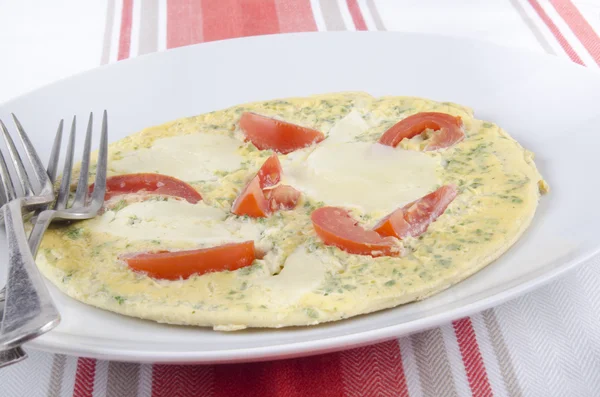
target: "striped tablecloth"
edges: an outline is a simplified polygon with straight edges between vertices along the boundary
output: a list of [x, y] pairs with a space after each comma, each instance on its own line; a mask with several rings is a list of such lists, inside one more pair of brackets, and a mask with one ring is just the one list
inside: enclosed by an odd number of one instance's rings
[[[29, 360], [0, 371], [0, 396], [379, 396], [600, 396], [600, 265], [598, 257], [555, 283], [499, 307], [420, 334], [368, 347], [307, 358], [251, 364], [199, 366], [137, 365], [29, 351]], [[361, 30], [387, 30], [438, 33], [483, 39], [498, 43], [556, 55], [593, 68], [600, 67], [600, 0], [420, 0], [118, 0], [98, 1], [58, 0], [51, 2], [25, 0], [0, 3], [0, 51], [3, 55], [0, 101], [70, 74], [147, 53], [185, 45], [243, 36], [300, 31]]]

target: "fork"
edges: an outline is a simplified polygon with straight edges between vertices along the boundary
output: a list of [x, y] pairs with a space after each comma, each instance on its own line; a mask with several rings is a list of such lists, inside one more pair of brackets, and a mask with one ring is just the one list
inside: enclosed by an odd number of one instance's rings
[[[92, 132], [93, 126], [93, 113], [89, 117], [79, 178], [73, 202], [69, 204], [69, 197], [73, 164], [76, 123], [76, 118], [73, 119], [64, 165], [64, 169], [57, 199], [52, 207], [37, 211], [33, 218], [34, 226], [29, 238], [29, 245], [31, 253], [35, 255], [40, 244], [44, 233], [50, 223], [53, 219], [74, 220], [88, 219], [94, 217], [103, 205], [106, 186], [107, 158], [107, 114], [105, 110], [103, 115], [94, 189], [90, 194], [88, 186]], [[59, 160], [60, 142], [62, 135], [62, 123], [60, 124], [48, 168], [48, 174], [51, 179], [55, 178]], [[39, 335], [35, 330], [31, 330], [31, 336], [22, 335], [18, 341], [14, 341], [10, 344], [14, 346]], [[10, 306], [10, 295], [7, 294], [6, 308]], [[0, 347], [4, 336], [0, 333]], [[4, 365], [0, 359], [0, 366]], [[14, 319], [17, 323], [20, 319]], [[5, 314], [4, 323], [7, 319]]]
[[[59, 124], [50, 156], [49, 161], [49, 165], [47, 169], [47, 173], [53, 186], [56, 178], [58, 158], [62, 138], [63, 120], [61, 120]], [[22, 361], [28, 357], [26, 352], [20, 346], [8, 350], [0, 351], [0, 368]], [[0, 322], [3, 316], [5, 296], [5, 287], [0, 290]], [[36, 215], [48, 207], [48, 205], [42, 205], [36, 211]], [[36, 252], [32, 251], [34, 258]], [[3, 223], [3, 216], [0, 222]], [[1, 216], [4, 212], [0, 212]]]
[[[7, 301], [3, 313], [3, 320], [0, 329], [0, 350], [6, 350], [29, 338], [30, 331], [23, 337], [20, 332], [29, 327], [40, 333], [52, 328], [59, 322], [60, 317], [50, 298], [42, 277], [38, 271], [28, 246], [22, 218], [22, 210], [45, 205], [51, 202], [54, 198], [52, 185], [47, 173], [17, 118], [13, 115], [19, 136], [32, 170], [27, 172], [25, 165], [4, 123], [0, 119], [0, 128], [16, 173], [20, 191], [16, 189], [4, 157], [0, 151], [0, 187], [5, 203], [2, 207], [7, 234], [9, 261], [9, 273], [6, 294]], [[6, 319], [13, 320], [7, 323]]]

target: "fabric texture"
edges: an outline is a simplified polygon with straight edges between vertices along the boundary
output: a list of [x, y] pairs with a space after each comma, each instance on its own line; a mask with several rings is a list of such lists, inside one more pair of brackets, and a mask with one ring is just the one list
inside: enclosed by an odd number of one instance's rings
[[[29, 350], [29, 360], [0, 371], [0, 396], [107, 396], [111, 397], [132, 396], [407, 396], [416, 397], [459, 396], [600, 396], [600, 262], [596, 257], [559, 280], [525, 296], [498, 307], [441, 327], [380, 344], [320, 356], [259, 363], [223, 365], [140, 365], [48, 354]], [[246, 36], [289, 32], [355, 30], [428, 32], [475, 38], [559, 56], [594, 69], [600, 68], [600, 1], [568, 0], [492, 0], [481, 2], [462, 0], [449, 1], [369, 0], [106, 0], [106, 14], [90, 16], [102, 30], [103, 43], [98, 54], [99, 64], [107, 64], [157, 51], [204, 42]], [[71, 48], [74, 58], [79, 49]]]

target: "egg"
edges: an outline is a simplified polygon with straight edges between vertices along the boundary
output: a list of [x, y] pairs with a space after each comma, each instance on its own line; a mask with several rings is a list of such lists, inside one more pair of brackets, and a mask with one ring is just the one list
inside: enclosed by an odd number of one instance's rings
[[[187, 182], [203, 196], [196, 204], [172, 197], [116, 197], [97, 218], [66, 225], [53, 225], [44, 238], [36, 261], [43, 274], [65, 294], [90, 305], [126, 315], [166, 323], [213, 327], [219, 330], [237, 330], [249, 327], [279, 327], [315, 324], [343, 319], [422, 299], [441, 291], [475, 273], [509, 249], [531, 223], [542, 191], [548, 190], [533, 161], [534, 156], [494, 123], [477, 120], [471, 109], [455, 104], [410, 97], [373, 97], [367, 94], [350, 92], [251, 103], [151, 127], [109, 145], [109, 176], [145, 172], [169, 175]], [[345, 207], [364, 228], [372, 228], [383, 216], [449, 183], [458, 186], [458, 196], [422, 236], [403, 238], [404, 253], [401, 257], [357, 255], [323, 243], [312, 226], [311, 213], [321, 206]], [[136, 253], [197, 249], [250, 240], [265, 256], [238, 270], [208, 273], [177, 280], [160, 280], [129, 268], [123, 258]], [[232, 203], [268, 157], [277, 154], [283, 168], [283, 182], [302, 192], [299, 204], [292, 210], [278, 211], [263, 219], [232, 214]], [[245, 139], [238, 122], [243, 112], [253, 112], [323, 132], [326, 138], [320, 142], [284, 155], [259, 149]], [[396, 148], [376, 143], [383, 133], [399, 121], [419, 112], [439, 112], [462, 117], [465, 139], [442, 150], [423, 151], [427, 133], [402, 141]]]

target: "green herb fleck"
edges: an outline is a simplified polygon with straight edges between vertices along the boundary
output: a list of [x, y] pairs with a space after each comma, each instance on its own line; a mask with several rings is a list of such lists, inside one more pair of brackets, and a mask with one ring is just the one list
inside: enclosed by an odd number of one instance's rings
[[390, 280], [386, 282], [385, 281], [384, 286], [389, 287], [393, 286], [397, 283], [396, 282], [395, 280]]
[[135, 215], [133, 215], [129, 217], [128, 223], [129, 225], [133, 225], [141, 222], [141, 219]]
[[359, 267], [357, 271], [360, 273], [364, 272], [367, 268], [369, 265], [370, 264], [366, 263], [364, 264], [363, 264]]
[[127, 206], [127, 201], [123, 199], [122, 199], [116, 203], [113, 207], [112, 210], [115, 212], [117, 212], [121, 210]]
[[119, 303], [117, 304], [122, 305], [125, 301], [127, 299], [121, 296], [114, 296], [114, 299]]
[[305, 308], [304, 310], [308, 317], [315, 319], [319, 317], [319, 313], [313, 308], [308, 307], [310, 308]]
[[78, 238], [82, 237], [82, 229], [80, 228], [70, 227], [72, 228], [67, 229], [66, 233], [65, 233], [67, 237], [73, 240], [80, 239]]
[[62, 281], [64, 283], [68, 283], [66, 282], [70, 281], [70, 280], [74, 273], [74, 271], [69, 271], [63, 276]]
[[249, 266], [239, 269], [238, 272], [239, 275], [244, 276], [251, 274], [253, 272], [258, 269], [258, 266], [256, 265], [252, 265], [250, 266]]
[[448, 258], [441, 258], [443, 259], [439, 259], [438, 262], [440, 265], [447, 268], [448, 267], [452, 264], [452, 260]]

